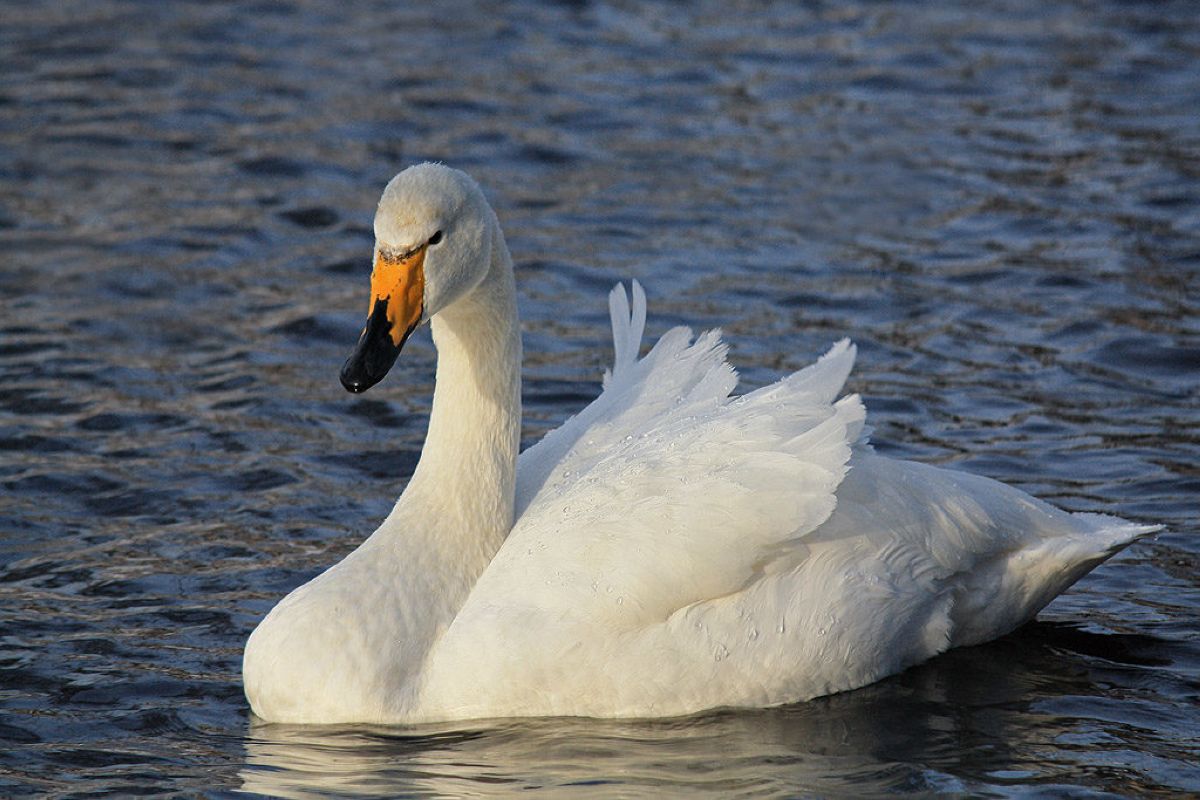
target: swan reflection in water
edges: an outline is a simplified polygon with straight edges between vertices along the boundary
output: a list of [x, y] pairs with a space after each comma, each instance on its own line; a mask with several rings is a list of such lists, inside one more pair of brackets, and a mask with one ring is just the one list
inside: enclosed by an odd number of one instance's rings
[[[634, 793], [731, 795], [804, 791], [839, 794], [966, 791], [984, 784], [1027, 783], [1031, 778], [1078, 777], [1079, 764], [1064, 763], [1060, 737], [1085, 735], [1090, 726], [1086, 698], [1100, 694], [1105, 669], [1141, 670], [1167, 662], [1158, 640], [1140, 635], [1094, 634], [1067, 624], [1036, 622], [993, 644], [949, 653], [877, 685], [784, 708], [725, 711], [669, 720], [623, 721], [564, 718], [506, 720], [399, 727], [355, 725], [319, 726], [252, 723], [246, 739], [246, 763], [241, 773], [244, 791], [291, 798], [327, 796], [499, 796], [539, 788], [591, 796]], [[1070, 715], [1045, 712], [1058, 699], [1073, 707]], [[1088, 747], [1078, 757], [1088, 763]]]

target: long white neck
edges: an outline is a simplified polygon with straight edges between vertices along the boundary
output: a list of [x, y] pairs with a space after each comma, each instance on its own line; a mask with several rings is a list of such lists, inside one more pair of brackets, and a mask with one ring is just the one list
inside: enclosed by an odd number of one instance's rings
[[428, 432], [419, 464], [397, 508], [415, 521], [414, 529], [406, 534], [426, 537], [425, 551], [441, 562], [433, 566], [443, 579], [467, 591], [493, 557], [512, 527], [516, 468], [521, 422], [521, 343], [511, 259], [498, 226], [493, 229], [491, 262], [488, 274], [478, 286], [431, 319], [432, 334], [438, 353], [435, 388]]

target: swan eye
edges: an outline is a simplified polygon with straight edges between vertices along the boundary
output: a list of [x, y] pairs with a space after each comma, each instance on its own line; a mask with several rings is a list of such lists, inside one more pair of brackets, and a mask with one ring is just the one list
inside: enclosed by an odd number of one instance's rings
[[428, 245], [435, 245], [442, 241], [443, 237], [443, 232], [439, 230], [432, 235], [428, 241]]

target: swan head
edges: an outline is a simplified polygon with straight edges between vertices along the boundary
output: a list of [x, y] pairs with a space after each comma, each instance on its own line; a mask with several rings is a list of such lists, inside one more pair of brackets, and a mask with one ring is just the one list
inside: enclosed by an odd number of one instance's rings
[[496, 218], [478, 186], [466, 173], [438, 164], [425, 163], [406, 169], [394, 177], [385, 188], [374, 218], [375, 245], [368, 319], [354, 350], [343, 366], [339, 379], [349, 392], [362, 392], [379, 382], [391, 368], [412, 331], [481, 283], [490, 266]]

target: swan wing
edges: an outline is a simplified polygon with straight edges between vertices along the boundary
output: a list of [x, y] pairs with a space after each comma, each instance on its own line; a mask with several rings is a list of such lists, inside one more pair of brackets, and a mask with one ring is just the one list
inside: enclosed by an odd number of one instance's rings
[[602, 595], [614, 595], [636, 605], [620, 615], [622, 623], [660, 621], [684, 605], [738, 591], [794, 542], [827, 520], [836, 503], [834, 492], [843, 477], [863, 408], [855, 396], [819, 409], [792, 395], [765, 391], [738, 401], [685, 403], [645, 419], [639, 432], [608, 438], [608, 451], [575, 463], [576, 471], [537, 496], [518, 522], [493, 566], [496, 573], [553, 575], [555, 584], [538, 599], [559, 606], [565, 600], [606, 602]]
[[[605, 371], [601, 396], [519, 456], [514, 516], [519, 520], [531, 506], [556, 501], [582, 471], [589, 471], [601, 461], [640, 455], [638, 446], [628, 447], [635, 439], [646, 440], [657, 429], [669, 435], [672, 422], [695, 422], [699, 415], [727, 402], [737, 382], [736, 371], [726, 362], [727, 346], [720, 340], [720, 331], [707, 331], [694, 341], [690, 329], [678, 326], [664, 334], [644, 359], [637, 359], [646, 320], [646, 299], [640, 283], [632, 281], [632, 306], [623, 286], [618, 284], [609, 295], [615, 354], [613, 368]], [[790, 392], [817, 405], [827, 406], [841, 389], [854, 362], [854, 347], [845, 339], [817, 363], [754, 395], [761, 402], [769, 402], [775, 396]], [[855, 429], [861, 438], [866, 430], [860, 424]], [[749, 398], [740, 398], [736, 403], [749, 403]]]

